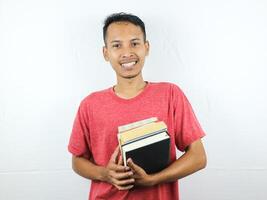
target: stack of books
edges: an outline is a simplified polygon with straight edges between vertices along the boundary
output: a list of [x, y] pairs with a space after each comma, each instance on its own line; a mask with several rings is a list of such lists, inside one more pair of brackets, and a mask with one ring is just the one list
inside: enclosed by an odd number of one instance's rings
[[169, 163], [170, 138], [167, 131], [167, 125], [162, 121], [158, 121], [157, 117], [153, 117], [148, 119], [143, 120], [121, 126], [118, 127], [118, 139], [121, 152], [124, 164], [124, 166], [127, 166], [127, 159], [130, 158], [134, 161], [133, 162], [141, 167], [149, 174], [158, 172], [165, 168]]

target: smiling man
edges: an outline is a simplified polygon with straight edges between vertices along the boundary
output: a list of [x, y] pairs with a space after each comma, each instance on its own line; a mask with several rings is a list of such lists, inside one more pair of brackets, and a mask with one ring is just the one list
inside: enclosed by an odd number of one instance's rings
[[[92, 180], [89, 199], [103, 199], [118, 200], [123, 199], [136, 200], [162, 200], [179, 199], [178, 184], [178, 180], [199, 170], [206, 166], [206, 157], [204, 148], [201, 139], [205, 134], [201, 128], [195, 116], [191, 106], [186, 97], [179, 87], [175, 84], [164, 82], [155, 83], [155, 82], [144, 81], [142, 74], [142, 69], [145, 63], [145, 59], [149, 52], [149, 43], [146, 39], [145, 25], [141, 19], [134, 15], [122, 13], [116, 13], [107, 17], [103, 28], [103, 34], [105, 46], [103, 48], [103, 53], [105, 60], [109, 62], [113, 68], [116, 74], [117, 82], [114, 86], [104, 90], [94, 92], [84, 98], [80, 105], [75, 119], [68, 149], [73, 154], [72, 161], [73, 170], [83, 177]], [[117, 133], [119, 126], [149, 118], [156, 117], [167, 124], [170, 141], [170, 161], [169, 166], [157, 173], [153, 174], [148, 174], [140, 167], [134, 163], [131, 159], [127, 160], [127, 167], [123, 166], [118, 146]], [[185, 153], [180, 157], [176, 159], [176, 148]]]
[[[110, 62], [111, 65], [115, 71], [117, 76], [117, 84], [114, 88], [117, 94], [125, 98], [129, 98], [138, 94], [146, 84], [143, 79], [142, 74], [142, 69], [144, 65], [145, 58], [148, 54], [149, 50], [149, 44], [142, 29], [146, 30], [144, 24], [140, 21], [141, 25], [130, 23], [132, 22], [124, 21], [110, 22], [116, 17], [114, 14], [113, 18], [108, 18], [105, 26], [104, 27], [104, 39], [105, 45], [103, 48], [103, 53], [106, 60]], [[119, 15], [122, 19], [127, 15]], [[129, 91], [128, 87], [132, 88]]]

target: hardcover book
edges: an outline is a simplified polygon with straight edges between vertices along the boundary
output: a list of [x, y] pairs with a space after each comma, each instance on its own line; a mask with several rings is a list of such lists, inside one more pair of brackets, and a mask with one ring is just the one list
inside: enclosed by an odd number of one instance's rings
[[132, 159], [134, 163], [141, 167], [149, 174], [158, 172], [168, 166], [169, 160], [170, 137], [169, 137], [166, 124], [162, 121], [157, 122], [157, 118], [150, 118], [143, 120], [139, 121], [119, 127], [118, 130], [119, 130], [118, 137], [121, 152], [124, 164], [126, 167], [127, 163], [126, 162], [128, 158]]

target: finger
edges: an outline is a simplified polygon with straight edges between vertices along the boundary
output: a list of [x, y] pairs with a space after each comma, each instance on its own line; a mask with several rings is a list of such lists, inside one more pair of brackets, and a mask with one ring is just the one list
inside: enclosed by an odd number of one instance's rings
[[112, 178], [113, 183], [118, 186], [122, 186], [133, 185], [135, 181], [136, 180], [132, 178], [128, 179], [119, 180], [114, 178]]
[[124, 187], [120, 186], [115, 186], [120, 190], [128, 190], [134, 187], [134, 185], [129, 185], [127, 186], [122, 186]]
[[109, 169], [116, 172], [125, 172], [126, 170], [125, 171], [126, 168], [124, 166], [111, 163], [108, 165], [108, 169]]
[[119, 157], [118, 164], [119, 165], [123, 165], [123, 162], [121, 154]]
[[130, 157], [127, 161], [127, 164], [133, 171], [138, 172], [143, 169], [137, 165], [133, 162], [131, 158]]
[[127, 172], [121, 173], [114, 172], [112, 173], [112, 177], [116, 178], [117, 180], [128, 179], [132, 178], [133, 174], [133, 172], [131, 171]]
[[119, 153], [119, 146], [117, 146], [115, 150], [111, 156], [110, 161], [114, 162], [115, 164], [116, 162], [116, 160]]
[[[123, 160], [122, 156], [120, 156], [118, 161], [118, 165], [122, 165], [121, 166], [123, 165], [124, 167]], [[127, 166], [125, 166], [124, 170], [127, 171], [129, 171], [131, 169]]]

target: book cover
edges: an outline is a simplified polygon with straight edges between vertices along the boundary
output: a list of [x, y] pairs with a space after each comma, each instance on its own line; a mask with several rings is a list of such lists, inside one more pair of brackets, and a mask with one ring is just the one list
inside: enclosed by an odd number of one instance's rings
[[170, 139], [169, 137], [162, 140], [134, 149], [127, 151], [125, 151], [125, 159], [131, 158], [135, 164], [136, 164], [142, 168], [149, 174], [155, 173], [160, 171], [167, 167], [169, 162], [169, 155]]

